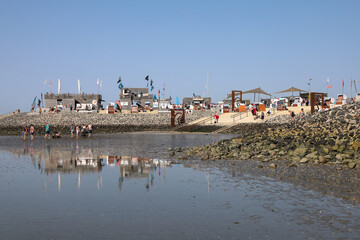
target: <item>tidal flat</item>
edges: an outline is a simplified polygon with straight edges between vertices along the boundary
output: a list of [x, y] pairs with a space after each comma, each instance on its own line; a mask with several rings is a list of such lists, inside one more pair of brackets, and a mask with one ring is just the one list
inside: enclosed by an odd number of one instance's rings
[[[0, 136], [0, 216], [0, 239], [113, 239], [117, 238], [132, 239], [355, 239], [360, 238], [360, 205], [357, 199], [356, 182], [347, 181], [347, 185], [352, 185], [353, 193], [347, 188], [342, 192], [333, 190], [341, 187], [342, 182], [336, 182], [336, 178], [347, 179], [353, 172], [342, 170], [336, 176], [330, 166], [300, 166], [296, 168], [282, 168], [280, 161], [276, 169], [268, 167], [269, 163], [253, 160], [228, 160], [202, 161], [195, 157], [187, 160], [179, 158], [187, 147], [201, 146], [225, 139], [234, 137], [234, 135], [147, 133], [108, 134], [96, 135], [92, 138], [72, 139], [67, 136], [60, 139], [45, 140], [40, 136], [35, 137], [35, 141], [22, 141], [19, 136]], [[322, 171], [333, 177], [316, 179], [317, 173]]]

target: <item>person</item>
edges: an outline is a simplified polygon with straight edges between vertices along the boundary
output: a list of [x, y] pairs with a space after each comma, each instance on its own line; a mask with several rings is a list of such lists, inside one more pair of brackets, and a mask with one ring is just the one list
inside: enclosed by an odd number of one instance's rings
[[71, 102], [69, 106], [71, 113], [73, 108]]
[[218, 123], [219, 115], [215, 114], [214, 113], [215, 122], [213, 123]]
[[253, 112], [254, 120], [256, 120], [257, 116], [257, 111], [256, 107], [253, 107]]
[[92, 137], [92, 132], [93, 130], [92, 125], [89, 121], [88, 128], [88, 137]]
[[305, 116], [304, 109], [302, 107], [300, 113], [300, 118], [303, 118]]
[[22, 139], [25, 140], [26, 140], [27, 133], [28, 131], [28, 127], [27, 129], [26, 125], [23, 125], [22, 135]]
[[32, 123], [30, 127], [30, 132], [31, 140], [35, 139], [34, 138], [34, 127]]
[[265, 117], [264, 111], [262, 111], [261, 114], [261, 120], [264, 121], [264, 117]]
[[75, 126], [76, 132], [76, 139], [78, 139], [80, 131], [80, 129], [78, 125]]
[[31, 105], [31, 112], [34, 112], [34, 107], [35, 106]]
[[71, 138], [75, 137], [74, 136], [74, 132], [75, 128], [74, 130], [74, 124], [71, 124], [70, 128]]
[[270, 108], [267, 112], [267, 116], [270, 116], [271, 114], [271, 110]]
[[294, 119], [295, 115], [294, 111], [289, 110], [291, 118], [293, 119], [291, 120], [296, 120]]
[[45, 134], [44, 138], [45, 140], [48, 135], [49, 140], [51, 138], [50, 131], [50, 126], [48, 123], [45, 128]]

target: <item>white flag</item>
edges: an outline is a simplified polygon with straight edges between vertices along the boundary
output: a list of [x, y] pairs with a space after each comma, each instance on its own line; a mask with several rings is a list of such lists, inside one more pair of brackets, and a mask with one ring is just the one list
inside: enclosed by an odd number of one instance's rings
[[100, 87], [102, 87], [102, 79], [100, 82]]
[[99, 77], [97, 80], [97, 84], [99, 85]]

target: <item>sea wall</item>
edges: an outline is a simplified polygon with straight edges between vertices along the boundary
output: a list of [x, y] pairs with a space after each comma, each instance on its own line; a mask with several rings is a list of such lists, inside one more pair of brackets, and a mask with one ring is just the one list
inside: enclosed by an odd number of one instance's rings
[[[170, 122], [171, 118], [170, 112], [160, 113], [150, 113], [126, 114], [122, 113], [112, 114], [84, 113], [74, 113], [46, 113], [42, 114], [34, 113], [21, 113], [0, 117], [0, 135], [15, 135], [20, 134], [23, 126], [32, 124], [34, 125], [36, 134], [43, 134], [46, 124], [50, 124], [52, 132], [53, 131], [61, 132], [63, 134], [68, 134], [71, 123], [81, 125], [90, 123], [93, 125], [95, 133], [113, 133], [120, 132], [143, 131], [166, 131], [171, 130]], [[199, 112], [201, 111], [190, 114], [186, 114], [186, 122], [190, 122], [206, 116], [210, 116], [211, 112]]]

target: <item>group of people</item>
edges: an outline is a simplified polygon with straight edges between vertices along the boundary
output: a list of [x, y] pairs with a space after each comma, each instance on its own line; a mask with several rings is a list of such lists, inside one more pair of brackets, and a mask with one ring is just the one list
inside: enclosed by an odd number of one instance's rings
[[80, 138], [79, 137], [79, 133], [82, 137], [87, 137], [85, 136], [92, 137], [93, 135], [93, 127], [91, 123], [89, 122], [90, 123], [86, 126], [84, 123], [82, 126], [75, 124], [76, 125], [72, 124], [71, 123], [70, 128], [71, 137], [72, 139], [75, 135], [76, 133], [76, 139]]
[[[302, 107], [301, 110], [299, 114], [300, 119], [304, 117], [305, 115], [304, 109]], [[293, 121], [294, 119], [295, 121], [295, 116], [296, 116], [294, 111], [289, 111], [290, 115]]]
[[[76, 139], [78, 139], [79, 135], [84, 137], [89, 136], [87, 137], [92, 137], [93, 135], [93, 127], [91, 123], [89, 121], [89, 123], [86, 127], [85, 123], [83, 126], [71, 124], [70, 128], [71, 138], [74, 138], [76, 133]], [[32, 123], [29, 128], [25, 125], [24, 124], [22, 131], [22, 140], [26, 140], [28, 135], [30, 134], [30, 140], [34, 140], [35, 127]], [[47, 124], [45, 128], [45, 134], [44, 139], [49, 138], [47, 139], [51, 139], [50, 128], [50, 124]], [[60, 133], [55, 132], [54, 134], [56, 134], [53, 136], [57, 137], [61, 136]]]
[[35, 129], [32, 123], [30, 126], [31, 127], [27, 127], [26, 125], [23, 126], [22, 135], [22, 139], [25, 140], [26, 140], [26, 139], [29, 133], [30, 135], [30, 140], [33, 140], [34, 138], [34, 133]]

